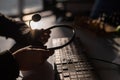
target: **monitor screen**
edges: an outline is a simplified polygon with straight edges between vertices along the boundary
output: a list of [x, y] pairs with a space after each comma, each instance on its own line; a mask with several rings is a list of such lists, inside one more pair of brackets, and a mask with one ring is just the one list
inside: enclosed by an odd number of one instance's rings
[[7, 15], [19, 15], [21, 12], [22, 10], [22, 13], [26, 14], [29, 13], [34, 12], [40, 10], [38, 11], [43, 10], [43, 0], [1, 0], [0, 3], [0, 12]]

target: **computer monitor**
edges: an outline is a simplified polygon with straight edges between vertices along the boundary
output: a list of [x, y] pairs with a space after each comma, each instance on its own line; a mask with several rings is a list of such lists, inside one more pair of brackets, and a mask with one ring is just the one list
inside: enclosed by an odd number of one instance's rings
[[16, 15], [20, 15], [22, 13], [23, 14], [27, 14], [33, 12], [44, 10], [43, 9], [44, 4], [43, 6], [43, 0], [1, 0], [0, 5], [0, 12], [7, 15], [13, 15], [11, 16]]

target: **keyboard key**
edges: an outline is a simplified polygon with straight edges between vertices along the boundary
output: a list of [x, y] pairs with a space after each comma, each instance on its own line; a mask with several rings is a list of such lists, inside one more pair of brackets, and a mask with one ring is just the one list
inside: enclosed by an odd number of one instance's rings
[[70, 80], [70, 78], [69, 77], [65, 77], [64, 80]]
[[77, 77], [77, 75], [70, 75], [71, 80], [72, 79], [76, 79]]
[[63, 72], [63, 76], [65, 77], [69, 77], [69, 73], [67, 72]]

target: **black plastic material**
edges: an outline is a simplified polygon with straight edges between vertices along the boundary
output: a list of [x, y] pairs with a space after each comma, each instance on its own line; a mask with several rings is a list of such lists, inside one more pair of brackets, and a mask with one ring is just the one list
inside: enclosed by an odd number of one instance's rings
[[46, 49], [50, 50], [54, 50], [62, 48], [66, 46], [72, 42], [74, 40], [75, 36], [76, 32], [75, 34], [75, 29], [68, 25], [57, 25], [53, 26], [45, 30], [48, 30], [59, 27], [64, 27], [72, 30], [73, 34], [71, 37], [71, 39], [66, 43], [60, 46], [49, 48]]

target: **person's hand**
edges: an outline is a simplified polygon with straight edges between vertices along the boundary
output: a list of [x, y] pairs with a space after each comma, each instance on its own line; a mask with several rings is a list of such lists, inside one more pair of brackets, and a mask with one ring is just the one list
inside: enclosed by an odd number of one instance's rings
[[45, 62], [48, 58], [50, 56], [55, 52], [51, 50], [52, 51], [37, 48], [25, 47], [26, 48], [22, 48], [14, 52], [13, 55], [18, 63], [20, 68], [20, 70], [29, 70], [33, 69], [39, 65]]
[[48, 40], [50, 37], [51, 30], [50, 32], [50, 30], [40, 29], [41, 30], [36, 29], [34, 30], [33, 31], [33, 36], [35, 41], [33, 42], [42, 42], [40, 43], [45, 44]]

